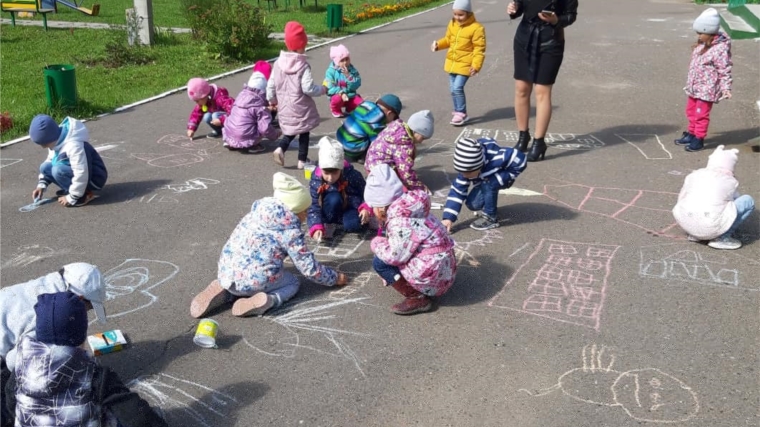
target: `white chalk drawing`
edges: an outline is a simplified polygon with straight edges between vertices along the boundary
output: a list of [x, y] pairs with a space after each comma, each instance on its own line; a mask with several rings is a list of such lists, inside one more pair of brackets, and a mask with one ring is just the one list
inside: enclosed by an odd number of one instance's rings
[[[740, 269], [760, 265], [758, 261], [749, 259], [736, 254], [713, 250], [694, 243], [682, 244], [673, 244], [646, 246], [640, 248], [639, 276], [646, 278], [654, 278], [663, 280], [705, 285], [752, 291], [760, 291], [760, 283], [756, 280], [741, 280], [744, 275]], [[755, 278], [756, 274], [749, 276]]]
[[514, 187], [510, 187], [510, 188], [499, 190], [499, 194], [503, 195], [520, 196], [540, 196], [544, 194], [530, 190]]
[[440, 147], [444, 142], [444, 140], [439, 138], [432, 138], [425, 141], [425, 146], [430, 145], [425, 150], [421, 150], [417, 151], [415, 158], [415, 162], [419, 162], [429, 154], [441, 154], [436, 152], [431, 152], [432, 147]]
[[108, 304], [108, 317], [112, 318], [122, 316], [149, 307], [158, 301], [158, 297], [152, 293], [153, 289], [165, 283], [174, 277], [179, 271], [179, 267], [172, 263], [165, 261], [142, 259], [128, 259], [119, 265], [111, 269], [104, 274]]
[[220, 183], [220, 181], [212, 179], [206, 178], [194, 178], [189, 180], [182, 184], [171, 184], [161, 187], [172, 191], [177, 194], [195, 190], [207, 189], [209, 185], [215, 185]]
[[118, 141], [118, 142], [103, 144], [95, 146], [94, 147], [98, 153], [101, 153], [105, 151], [112, 150], [118, 148], [122, 147], [120, 146], [126, 141]]
[[10, 259], [3, 261], [0, 265], [0, 270], [15, 267], [25, 267], [37, 261], [58, 256], [70, 254], [72, 252], [68, 249], [60, 250], [56, 250], [49, 247], [38, 245], [21, 246], [11, 257]]
[[157, 194], [148, 195], [137, 198], [134, 193], [129, 195], [125, 203], [129, 203], [133, 202], [140, 203], [179, 203], [179, 201], [175, 198], [163, 195], [160, 196]]
[[673, 158], [671, 153], [666, 148], [661, 141], [658, 135], [654, 134], [614, 134], [619, 138], [635, 148], [647, 159], [652, 160], [668, 160]]
[[322, 239], [322, 241], [318, 242], [312, 240], [315, 244], [312, 251], [317, 256], [345, 259], [351, 257], [365, 242], [369, 242], [376, 234], [377, 230], [367, 230], [360, 233], [347, 233], [343, 231], [342, 227], [338, 226], [335, 230], [331, 239]]
[[195, 422], [205, 427], [224, 425], [232, 409], [240, 403], [235, 397], [229, 394], [223, 393], [206, 386], [163, 373], [139, 377], [128, 382], [126, 386], [150, 403], [170, 425], [187, 425], [187, 419], [173, 419], [181, 412]]
[[524, 389], [517, 390], [535, 397], [547, 395], [559, 389], [565, 395], [582, 402], [611, 407], [620, 407], [632, 418], [641, 422], [666, 423], [675, 423], [684, 422], [692, 418], [699, 412], [700, 406], [697, 394], [685, 383], [669, 374], [654, 368], [635, 369], [622, 372], [613, 369], [616, 357], [609, 347], [592, 345], [584, 346], [582, 352], [583, 366], [569, 371], [560, 376], [557, 383], [551, 387], [536, 391]]
[[0, 169], [6, 167], [10, 166], [23, 161], [23, 159], [2, 158], [0, 158]]
[[149, 165], [162, 168], [168, 168], [191, 165], [197, 163], [202, 162], [214, 154], [213, 149], [221, 145], [220, 139], [202, 138], [197, 138], [193, 139], [189, 138], [185, 135], [173, 134], [162, 136], [157, 142], [158, 145], [187, 150], [184, 152], [177, 152], [173, 149], [171, 154], [157, 153], [134, 153], [130, 155], [137, 159], [145, 161]]
[[331, 299], [344, 300], [350, 297], [356, 297], [358, 293], [362, 292], [364, 287], [371, 283], [373, 279], [379, 281], [379, 276], [375, 273], [373, 269], [366, 271], [368, 264], [366, 261], [358, 260], [344, 262], [338, 265], [338, 271], [343, 272], [349, 278], [349, 285], [337, 287], [328, 294]]
[[503, 239], [502, 231], [491, 229], [481, 234], [478, 239], [468, 241], [464, 241], [454, 238], [455, 244], [454, 248], [458, 266], [461, 267], [467, 266], [472, 267], [477, 267], [482, 265], [472, 253], [472, 250], [476, 248], [483, 248], [491, 244]]
[[43, 198], [30, 204], [23, 206], [19, 208], [19, 212], [25, 213], [33, 211], [42, 206], [53, 202], [57, 201], [57, 197], [52, 197], [48, 198]]
[[[588, 150], [602, 147], [606, 144], [593, 135], [589, 134], [559, 133], [548, 133], [545, 137], [545, 142], [550, 146], [557, 149], [572, 150]], [[457, 139], [463, 137], [476, 138], [491, 138], [501, 145], [505, 145], [512, 146], [516, 143], [519, 136], [519, 132], [488, 129], [471, 128], [467, 127], [460, 134]]]

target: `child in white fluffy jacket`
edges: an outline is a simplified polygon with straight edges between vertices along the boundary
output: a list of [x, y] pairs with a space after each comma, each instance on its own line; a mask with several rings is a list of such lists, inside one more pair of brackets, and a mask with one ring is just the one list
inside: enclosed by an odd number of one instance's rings
[[734, 175], [735, 166], [738, 160], [738, 149], [725, 150], [722, 144], [709, 157], [707, 167], [692, 172], [686, 178], [677, 203], [672, 212], [677, 222], [688, 234], [688, 239], [692, 241], [709, 241], [708, 246], [717, 249], [739, 249], [742, 243], [731, 235], [741, 223], [749, 217], [754, 208], [754, 199], [748, 195], [739, 195], [737, 189], [739, 184]]

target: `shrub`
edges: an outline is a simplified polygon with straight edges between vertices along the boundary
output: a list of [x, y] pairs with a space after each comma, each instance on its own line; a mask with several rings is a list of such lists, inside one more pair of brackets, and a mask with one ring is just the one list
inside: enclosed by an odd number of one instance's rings
[[253, 60], [258, 50], [268, 47], [271, 42], [269, 36], [272, 27], [265, 22], [264, 14], [260, 8], [255, 7], [243, 0], [182, 0], [181, 5], [186, 18], [191, 28], [193, 36], [204, 43], [208, 52], [216, 58], [229, 58], [237, 60]]

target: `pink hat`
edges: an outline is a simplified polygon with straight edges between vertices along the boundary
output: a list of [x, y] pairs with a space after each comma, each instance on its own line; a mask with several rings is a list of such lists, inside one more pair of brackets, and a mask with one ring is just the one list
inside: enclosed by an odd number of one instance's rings
[[308, 40], [304, 27], [299, 23], [295, 21], [290, 21], [285, 25], [284, 32], [285, 43], [288, 50], [295, 51], [305, 49], [307, 44]]
[[269, 62], [261, 60], [258, 60], [254, 65], [252, 72], [260, 72], [264, 76], [266, 80], [269, 80], [271, 74], [272, 68]]
[[337, 66], [340, 61], [350, 56], [349, 50], [343, 45], [341, 44], [336, 46], [332, 46], [330, 49], [330, 57], [333, 61], [333, 63]]
[[187, 85], [187, 89], [188, 97], [193, 101], [197, 101], [206, 97], [211, 93], [211, 87], [205, 79], [199, 78], [193, 78], [188, 81]]
[[710, 155], [708, 160], [707, 169], [722, 169], [733, 173], [738, 159], [738, 149], [724, 150], [724, 145], [719, 145], [714, 152]]

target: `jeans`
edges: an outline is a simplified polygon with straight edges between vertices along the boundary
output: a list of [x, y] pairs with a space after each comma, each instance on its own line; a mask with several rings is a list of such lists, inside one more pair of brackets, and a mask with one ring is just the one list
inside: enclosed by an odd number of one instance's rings
[[[54, 183], [63, 190], [68, 191], [74, 175], [72, 168], [68, 165], [60, 163], [54, 165], [50, 162], [46, 162], [40, 165], [40, 173], [45, 176], [45, 179], [50, 182]], [[88, 182], [88, 190], [91, 188]]]
[[218, 119], [222, 116], [226, 115], [226, 113], [222, 111], [218, 112], [206, 112], [203, 116], [202, 121], [206, 123], [211, 127], [213, 131], [220, 135], [222, 134], [222, 126], [211, 125], [211, 120]]
[[472, 211], [480, 211], [492, 218], [497, 219], [497, 203], [499, 187], [495, 177], [490, 179], [484, 179], [479, 186], [474, 187], [468, 195], [465, 204]]
[[466, 114], [466, 99], [464, 91], [464, 87], [470, 76], [455, 74], [449, 74], [450, 91], [452, 96], [454, 108], [455, 112]]
[[[309, 148], [310, 132], [306, 132], [299, 135], [299, 141], [298, 160], [305, 162], [308, 160], [308, 152]], [[283, 135], [283, 136], [278, 145], [284, 154], [286, 152], [290, 144], [296, 136], [292, 135]]]
[[338, 191], [326, 193], [322, 201], [322, 215], [326, 224], [342, 224], [345, 232], [358, 232], [362, 228], [360, 219], [358, 214], [358, 210], [348, 207], [344, 208], [342, 197]]
[[402, 276], [398, 267], [390, 265], [386, 263], [376, 256], [374, 256], [373, 261], [373, 267], [378, 274], [384, 279], [387, 285], [391, 285], [397, 281], [402, 278]]
[[[263, 293], [264, 292], [275, 297], [276, 301], [275, 307], [278, 307], [295, 296], [299, 289], [300, 285], [298, 278], [288, 271], [282, 271], [282, 276], [277, 282], [271, 283], [267, 283], [264, 287]], [[230, 294], [234, 295], [236, 297], [249, 297], [259, 292], [260, 291], [244, 291], [238, 290], [236, 284], [233, 282], [228, 290]]]
[[686, 109], [686, 115], [689, 123], [687, 131], [699, 138], [705, 138], [707, 134], [710, 118], [710, 114], [713, 104], [713, 103], [689, 97], [688, 98]]
[[740, 224], [746, 220], [751, 214], [754, 209], [754, 200], [751, 196], [747, 195], [743, 195], [734, 200], [737, 212], [737, 216], [735, 220], [727, 232], [722, 236], [730, 237]]

